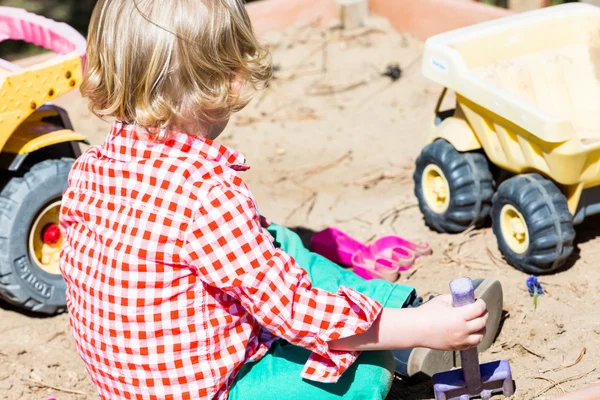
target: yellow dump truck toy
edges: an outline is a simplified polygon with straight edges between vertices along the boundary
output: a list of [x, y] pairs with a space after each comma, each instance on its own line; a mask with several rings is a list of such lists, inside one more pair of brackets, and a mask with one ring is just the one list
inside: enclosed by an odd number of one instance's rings
[[[585, 4], [573, 3], [516, 15], [441, 34], [427, 40], [422, 69], [426, 77], [444, 86], [436, 111], [435, 122], [427, 145], [417, 160], [414, 181], [420, 208], [428, 225], [438, 232], [461, 232], [472, 226], [482, 226], [490, 214], [500, 250], [509, 264], [525, 272], [536, 274], [553, 272], [562, 267], [573, 251], [575, 234], [574, 226], [590, 215], [600, 212], [600, 8]], [[449, 89], [456, 97], [454, 109], [441, 111], [441, 104]]]
[[64, 311], [66, 286], [59, 271], [59, 254], [62, 243], [62, 235], [58, 221], [62, 193], [67, 188], [67, 177], [74, 160], [80, 155], [79, 142], [85, 142], [85, 137], [73, 131], [68, 115], [64, 110], [50, 103], [55, 98], [78, 87], [81, 82], [86, 40], [71, 27], [13, 7], [0, 7], [0, 41], [9, 39], [26, 41], [53, 51], [57, 55], [42, 63], [24, 69], [0, 58], [0, 297], [18, 307], [40, 313], [52, 314]]

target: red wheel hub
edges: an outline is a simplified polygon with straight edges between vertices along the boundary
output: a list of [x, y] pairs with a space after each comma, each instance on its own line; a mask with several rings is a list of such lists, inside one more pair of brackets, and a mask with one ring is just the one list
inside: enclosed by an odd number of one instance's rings
[[46, 244], [51, 245], [55, 244], [60, 240], [61, 236], [60, 229], [57, 224], [51, 223], [44, 227], [41, 234], [42, 236], [42, 241]]

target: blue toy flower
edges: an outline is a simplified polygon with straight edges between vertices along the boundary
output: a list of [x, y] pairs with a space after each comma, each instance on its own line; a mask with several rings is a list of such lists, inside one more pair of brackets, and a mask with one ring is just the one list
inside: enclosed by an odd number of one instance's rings
[[544, 294], [544, 290], [537, 277], [535, 276], [531, 276], [526, 280], [526, 284], [528, 288], [529, 292], [530, 295], [533, 296], [534, 308], [535, 310], [537, 307], [537, 300], [539, 295], [543, 295]]

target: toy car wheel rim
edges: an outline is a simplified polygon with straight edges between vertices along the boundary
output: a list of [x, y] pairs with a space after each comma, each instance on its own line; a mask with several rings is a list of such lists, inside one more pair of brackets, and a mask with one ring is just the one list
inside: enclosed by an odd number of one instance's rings
[[450, 188], [447, 180], [443, 172], [440, 167], [434, 164], [429, 164], [424, 170], [422, 180], [423, 193], [428, 206], [434, 213], [443, 214], [449, 208], [450, 200]]
[[518, 254], [522, 254], [526, 252], [529, 246], [529, 234], [525, 220], [522, 214], [513, 206], [509, 204], [505, 204], [502, 209], [500, 215], [501, 230], [503, 238], [512, 251]]
[[32, 225], [29, 236], [29, 252], [34, 263], [42, 270], [50, 274], [60, 275], [59, 262], [59, 258], [63, 240], [63, 236], [59, 226], [60, 200], [52, 203], [40, 212], [38, 216]]

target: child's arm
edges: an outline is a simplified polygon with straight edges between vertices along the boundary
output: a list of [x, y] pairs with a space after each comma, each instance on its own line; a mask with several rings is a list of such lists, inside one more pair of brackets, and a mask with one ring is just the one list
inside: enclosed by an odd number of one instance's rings
[[341, 287], [337, 294], [314, 288], [306, 272], [296, 264], [292, 257], [274, 246], [265, 230], [260, 226], [260, 218], [253, 201], [242, 188], [218, 186], [211, 189], [185, 233], [185, 241], [183, 245], [182, 260], [195, 270], [201, 280], [239, 301], [241, 306], [261, 325], [275, 336], [283, 338], [293, 344], [303, 347], [313, 352], [303, 372], [304, 378], [328, 382], [336, 381], [357, 356], [358, 352], [334, 351], [328, 346], [331, 341], [363, 333], [370, 328], [383, 308], [380, 304], [352, 289]]
[[[333, 341], [329, 343], [331, 349], [348, 351], [357, 350], [404, 349], [406, 348], [423, 347], [444, 350], [459, 350], [476, 346], [482, 341], [485, 332], [483, 330], [487, 321], [486, 304], [480, 299], [473, 304], [464, 307], [456, 308], [452, 307], [452, 299], [449, 294], [437, 297], [419, 308], [405, 309], [388, 309], [384, 308], [369, 330], [361, 334]], [[261, 215], [260, 220], [262, 227], [266, 228], [272, 223]]]
[[369, 330], [361, 334], [337, 340], [330, 342], [330, 348], [337, 350], [365, 350], [398, 349], [417, 347], [423, 347], [444, 350], [459, 350], [476, 346], [482, 341], [487, 318], [486, 305], [481, 298], [474, 303], [467, 306], [456, 308], [452, 307], [452, 300], [449, 294], [437, 297], [418, 308], [394, 309], [385, 308]]

